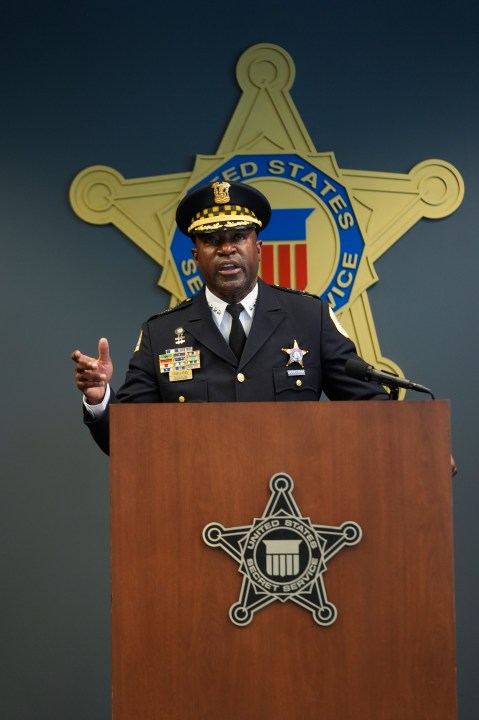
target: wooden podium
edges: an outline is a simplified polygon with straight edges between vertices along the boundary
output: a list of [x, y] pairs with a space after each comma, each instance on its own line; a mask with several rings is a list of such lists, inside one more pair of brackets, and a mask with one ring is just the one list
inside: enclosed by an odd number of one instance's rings
[[[418, 720], [456, 720], [456, 708], [449, 411], [447, 401], [369, 402], [119, 405], [111, 407], [111, 516], [113, 720]], [[319, 625], [306, 607], [276, 598], [253, 614], [250, 624], [239, 626], [229, 618], [229, 610], [240, 598], [243, 576], [235, 559], [220, 547], [208, 547], [202, 535], [209, 522], [243, 530], [263, 516], [271, 498], [270, 480], [276, 473], [287, 473], [295, 483], [292, 495], [305, 523], [337, 528], [349, 520], [362, 528], [362, 539], [329, 558], [321, 575], [328, 601], [337, 608], [337, 619], [329, 625]]]

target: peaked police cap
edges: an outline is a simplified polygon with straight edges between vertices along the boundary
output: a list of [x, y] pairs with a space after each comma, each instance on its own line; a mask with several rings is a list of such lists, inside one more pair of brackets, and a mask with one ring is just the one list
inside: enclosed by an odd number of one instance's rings
[[176, 222], [179, 228], [185, 235], [193, 236], [197, 233], [206, 233], [232, 229], [255, 227], [258, 232], [266, 227], [271, 217], [271, 207], [269, 201], [260, 191], [245, 183], [216, 181], [201, 186], [190, 192], [181, 200], [176, 213]]

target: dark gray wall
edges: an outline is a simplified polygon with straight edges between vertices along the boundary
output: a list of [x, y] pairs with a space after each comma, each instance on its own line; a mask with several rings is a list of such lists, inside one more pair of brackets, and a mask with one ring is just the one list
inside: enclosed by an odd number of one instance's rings
[[74, 387], [70, 352], [77, 347], [94, 354], [99, 335], [109, 336], [118, 379], [122, 377], [142, 319], [167, 306], [167, 296], [155, 286], [160, 269], [115, 228], [86, 225], [71, 212], [67, 195], [70, 182], [82, 167], [102, 163], [118, 169], [126, 178], [192, 170], [195, 153], [214, 153], [240, 95], [235, 79], [235, 65], [243, 50], [258, 42], [277, 43], [291, 54], [298, 70], [292, 96], [318, 151], [335, 150], [340, 167], [405, 173], [419, 160], [438, 157], [454, 164], [465, 178], [466, 198], [455, 215], [437, 222], [421, 221], [376, 264], [381, 281], [369, 293], [383, 353], [397, 361], [408, 376], [433, 388], [438, 397], [451, 399], [453, 446], [460, 473], [454, 482], [459, 720], [476, 720], [479, 715], [476, 663], [478, 643], [476, 612], [479, 602], [476, 523], [477, 505], [477, 389], [473, 377], [478, 350], [476, 280], [479, 257], [476, 198], [479, 191], [478, 120], [478, 22], [475, 0], [395, 2], [369, 0], [339, 3], [308, 0], [299, 3], [246, 0], [238, 6], [165, 4], [147, 1], [17, 2], [2, 10], [1, 73], [1, 193], [2, 393], [1, 468], [0, 717], [10, 720], [107, 720], [110, 712], [108, 464], [81, 426], [80, 396]]

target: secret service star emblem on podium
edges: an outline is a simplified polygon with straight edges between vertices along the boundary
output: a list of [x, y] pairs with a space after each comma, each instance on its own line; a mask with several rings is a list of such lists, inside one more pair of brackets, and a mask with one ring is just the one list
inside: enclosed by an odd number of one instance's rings
[[239, 600], [231, 606], [229, 613], [231, 621], [238, 626], [244, 626], [250, 623], [256, 611], [275, 601], [285, 602], [291, 601], [309, 610], [315, 622], [323, 626], [331, 625], [337, 619], [337, 609], [327, 598], [323, 577], [329, 560], [345, 545], [356, 545], [360, 540], [363, 532], [357, 523], [348, 521], [337, 527], [312, 524], [310, 519], [302, 516], [292, 494], [294, 483], [291, 477], [284, 473], [277, 473], [270, 480], [271, 497], [261, 518], [255, 518], [252, 525], [228, 528], [216, 522], [209, 523], [203, 530], [203, 538], [206, 544], [212, 547], [220, 547], [238, 562], [243, 579]]

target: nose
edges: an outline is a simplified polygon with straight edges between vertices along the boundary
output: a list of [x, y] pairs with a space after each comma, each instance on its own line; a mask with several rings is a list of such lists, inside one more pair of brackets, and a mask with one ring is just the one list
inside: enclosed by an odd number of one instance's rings
[[218, 253], [222, 255], [230, 255], [236, 251], [236, 247], [232, 239], [225, 238], [222, 242], [218, 249]]

